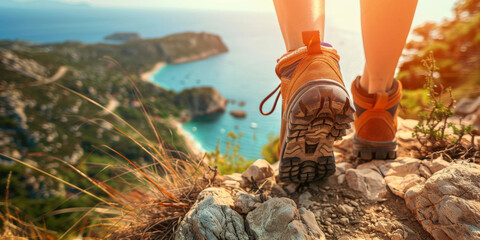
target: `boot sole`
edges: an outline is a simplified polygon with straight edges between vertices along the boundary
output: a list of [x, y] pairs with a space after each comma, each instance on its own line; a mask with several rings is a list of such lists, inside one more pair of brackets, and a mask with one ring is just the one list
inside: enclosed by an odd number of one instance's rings
[[363, 140], [359, 138], [355, 135], [353, 140], [353, 144], [354, 156], [355, 156], [363, 160], [372, 160], [376, 159], [379, 160], [396, 159], [396, 138], [392, 141], [388, 142], [376, 142]]
[[353, 103], [344, 87], [340, 84], [333, 80], [325, 79], [321, 79], [308, 82], [299, 88], [288, 105], [284, 116], [287, 123], [285, 137], [282, 141], [282, 145], [280, 157], [279, 179], [283, 182], [306, 183], [319, 180], [334, 174], [336, 169], [333, 146], [335, 140], [341, 140], [346, 134], [346, 129], [350, 129], [350, 122], [353, 122], [355, 109]]

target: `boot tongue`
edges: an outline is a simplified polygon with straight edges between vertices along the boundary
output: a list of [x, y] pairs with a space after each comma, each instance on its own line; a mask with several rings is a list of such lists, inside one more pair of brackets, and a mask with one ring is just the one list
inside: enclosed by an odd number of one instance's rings
[[[328, 43], [320, 41], [320, 31], [303, 31], [302, 34], [302, 39], [305, 46], [289, 52], [285, 54], [280, 58], [277, 61], [276, 73], [279, 78], [285, 77], [289, 79], [293, 73], [295, 69], [299, 63], [305, 56], [309, 54], [313, 55], [318, 54], [323, 54], [322, 47], [327, 48], [333, 49], [332, 45]], [[335, 54], [337, 53], [333, 50]]]
[[305, 31], [303, 32], [302, 33], [302, 39], [305, 46], [307, 46], [308, 52], [310, 54], [317, 54], [322, 52], [321, 46], [320, 36], [320, 32], [318, 31]]

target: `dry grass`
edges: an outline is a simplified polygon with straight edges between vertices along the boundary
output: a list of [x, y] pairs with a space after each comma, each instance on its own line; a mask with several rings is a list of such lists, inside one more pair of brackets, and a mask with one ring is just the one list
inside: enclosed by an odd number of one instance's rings
[[[83, 213], [76, 223], [58, 237], [60, 239], [81, 235], [101, 239], [109, 238], [114, 239], [122, 238], [133, 239], [172, 239], [175, 227], [194, 202], [199, 192], [212, 182], [201, 175], [205, 172], [200, 157], [190, 156], [185, 156], [180, 159], [173, 157], [171, 153], [164, 148], [164, 143], [158, 132], [149, 110], [135, 82], [116, 60], [109, 57], [102, 58], [112, 65], [119, 67], [130, 81], [135, 94], [142, 107], [142, 111], [151, 129], [156, 137], [155, 141], [150, 140], [121, 117], [92, 99], [60, 84], [54, 83], [64, 89], [95, 105], [111, 115], [117, 122], [108, 122], [118, 134], [122, 135], [153, 158], [153, 163], [145, 166], [141, 166], [110, 146], [105, 145], [98, 148], [122, 162], [123, 169], [119, 175], [105, 181], [100, 181], [86, 175], [76, 167], [59, 158], [54, 158], [69, 167], [80, 176], [90, 181], [92, 187], [88, 189], [83, 189], [32, 165], [23, 160], [16, 159], [2, 154], [1, 155], [39, 172], [94, 198], [101, 203], [96, 206], [90, 207], [57, 210], [49, 214]], [[8, 188], [5, 203], [6, 214], [0, 215], [1, 219], [4, 223], [4, 229], [0, 235], [1, 239], [19, 239], [23, 236], [33, 239], [53, 239], [53, 234], [44, 228], [38, 227], [30, 223], [26, 223], [12, 215], [10, 211], [13, 207], [8, 205]], [[136, 182], [128, 182], [129, 190], [124, 193], [110, 186], [110, 182], [129, 174], [133, 175]], [[105, 193], [105, 198], [91, 192], [94, 187]], [[101, 118], [88, 121], [107, 121]], [[173, 155], [183, 155], [183, 153], [177, 153]], [[121, 126], [129, 132], [122, 130]]]

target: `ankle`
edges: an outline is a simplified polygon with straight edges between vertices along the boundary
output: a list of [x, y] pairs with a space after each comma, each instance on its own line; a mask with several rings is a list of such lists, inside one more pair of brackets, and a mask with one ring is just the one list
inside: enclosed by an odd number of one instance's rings
[[379, 80], [375, 81], [370, 78], [368, 74], [364, 73], [360, 78], [358, 81], [358, 87], [369, 94], [384, 93], [386, 93], [391, 92], [394, 87], [394, 82], [398, 80], [396, 80], [392, 78], [390, 81], [383, 81]]

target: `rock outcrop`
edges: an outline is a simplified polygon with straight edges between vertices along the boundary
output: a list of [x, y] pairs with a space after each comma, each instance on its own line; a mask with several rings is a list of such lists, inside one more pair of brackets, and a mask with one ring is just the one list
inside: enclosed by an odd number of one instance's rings
[[399, 158], [393, 161], [388, 161], [384, 164], [379, 165], [379, 168], [384, 176], [385, 181], [390, 190], [396, 195], [403, 198], [406, 191], [412, 187], [416, 185], [424, 183], [426, 179], [420, 175], [421, 160], [416, 159], [412, 158]]
[[0, 62], [9, 70], [18, 73], [27, 77], [32, 78], [38, 81], [46, 77], [48, 73], [47, 69], [36, 61], [35, 60], [22, 58], [17, 55], [12, 51], [6, 49], [0, 48]]
[[[207, 188], [200, 193], [195, 203], [182, 220], [176, 232], [175, 237], [176, 240], [191, 239], [228, 239], [232, 240], [263, 239], [326, 239], [323, 233], [320, 229], [315, 219], [313, 213], [303, 208], [298, 209], [294, 201], [287, 198], [272, 198], [262, 199], [261, 195], [254, 195], [243, 192], [237, 192], [234, 197], [224, 188]], [[247, 215], [245, 219], [241, 214]]]
[[417, 185], [406, 192], [405, 197], [407, 206], [414, 214], [425, 230], [432, 234], [433, 238], [441, 240], [446, 239], [480, 239], [480, 169], [478, 166], [466, 164], [454, 164], [435, 173], [423, 184]]
[[211, 87], [198, 87], [184, 90], [176, 97], [174, 101], [178, 104], [185, 105], [187, 108], [183, 113], [182, 119], [187, 120], [197, 117], [205, 116], [225, 112], [226, 106], [226, 100], [215, 88]]
[[248, 213], [246, 220], [248, 231], [254, 239], [262, 240], [281, 239], [325, 239], [324, 233], [320, 230], [313, 214], [313, 213], [303, 208], [297, 209], [295, 202], [293, 200], [286, 198], [273, 198], [261, 204], [261, 205], [254, 210]]
[[219, 36], [207, 33], [202, 33], [184, 32], [186, 33], [174, 34], [163, 38], [160, 44], [163, 53], [165, 53], [167, 57], [167, 63], [172, 64], [177, 64], [194, 61], [206, 58], [220, 53], [227, 52], [227, 48]]
[[249, 239], [245, 231], [244, 220], [242, 216], [231, 208], [233, 204], [233, 199], [229, 192], [222, 188], [208, 188], [201, 192], [197, 201], [183, 219], [176, 233], [175, 238], [177, 240], [202, 239], [212, 239], [245, 240]]
[[267, 161], [262, 159], [259, 159], [252, 164], [242, 173], [242, 177], [250, 184], [256, 184], [260, 188], [267, 190], [271, 190], [276, 182], [274, 169], [272, 167]]
[[242, 110], [232, 110], [231, 112], [230, 110], [230, 115], [234, 117], [239, 119], [246, 118], [247, 116], [246, 112]]
[[457, 102], [454, 112], [455, 115], [448, 120], [459, 123], [460, 119], [462, 120], [462, 124], [469, 125], [471, 125], [475, 127], [480, 128], [480, 97], [476, 97], [478, 98], [464, 98]]
[[345, 178], [347, 183], [350, 188], [357, 191], [370, 200], [375, 200], [379, 201], [384, 200], [387, 190], [385, 182], [382, 175], [377, 171], [373, 169], [369, 168], [358, 168], [356, 169], [348, 169], [345, 173]]

